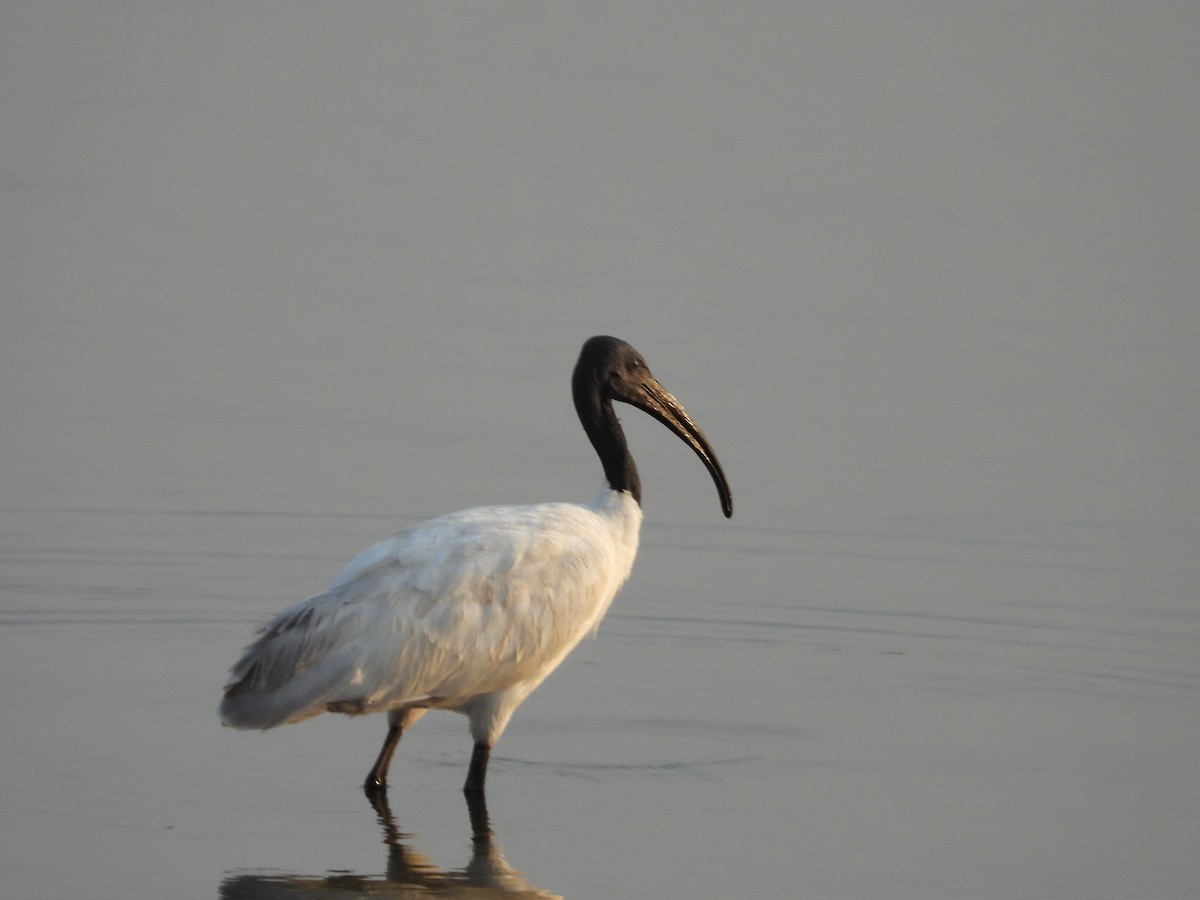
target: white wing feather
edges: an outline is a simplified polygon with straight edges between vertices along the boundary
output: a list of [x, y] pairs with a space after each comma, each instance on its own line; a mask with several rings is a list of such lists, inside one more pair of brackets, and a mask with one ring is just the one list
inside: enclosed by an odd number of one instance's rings
[[233, 668], [220, 714], [227, 725], [245, 728], [267, 728], [308, 718], [328, 710], [353, 714], [413, 707], [463, 708], [470, 700], [520, 687], [520, 697], [532, 690], [599, 621], [632, 567], [641, 515], [637, 504], [604, 490], [591, 505], [556, 504], [472, 509], [435, 519], [376, 544], [350, 562], [325, 593], [293, 605], [271, 620]]

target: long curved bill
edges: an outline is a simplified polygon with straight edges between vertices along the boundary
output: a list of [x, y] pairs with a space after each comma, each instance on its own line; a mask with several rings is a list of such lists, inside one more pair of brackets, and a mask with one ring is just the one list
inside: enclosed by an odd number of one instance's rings
[[685, 410], [681, 403], [652, 376], [648, 372], [637, 386], [637, 390], [619, 398], [652, 416], [671, 430], [692, 449], [708, 469], [717, 489], [724, 514], [728, 518], [732, 516], [732, 497], [728, 483], [718, 460], [706, 436]]

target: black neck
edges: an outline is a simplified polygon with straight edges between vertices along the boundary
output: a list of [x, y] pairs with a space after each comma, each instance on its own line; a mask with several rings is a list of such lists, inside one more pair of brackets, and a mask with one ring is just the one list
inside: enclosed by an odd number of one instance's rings
[[572, 385], [574, 402], [579, 419], [601, 462], [609, 486], [616, 492], [627, 492], [641, 505], [641, 490], [638, 472], [629, 450], [623, 430], [613, 409], [611, 400], [604, 392], [591, 368], [581, 365], [575, 369]]

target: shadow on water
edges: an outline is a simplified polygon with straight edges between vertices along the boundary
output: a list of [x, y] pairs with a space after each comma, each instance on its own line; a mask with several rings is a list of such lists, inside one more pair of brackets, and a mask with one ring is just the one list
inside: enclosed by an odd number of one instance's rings
[[461, 869], [443, 870], [411, 847], [407, 840], [413, 836], [400, 832], [385, 795], [371, 800], [383, 832], [384, 842], [388, 848], [386, 871], [382, 876], [340, 873], [323, 877], [275, 872], [231, 875], [222, 882], [218, 896], [227, 900], [292, 900], [296, 898], [419, 897], [480, 898], [501, 897], [546, 900], [560, 897], [530, 885], [521, 874], [508, 864], [491, 828], [485, 798], [482, 794], [466, 794], [471, 834], [472, 852], [468, 863]]

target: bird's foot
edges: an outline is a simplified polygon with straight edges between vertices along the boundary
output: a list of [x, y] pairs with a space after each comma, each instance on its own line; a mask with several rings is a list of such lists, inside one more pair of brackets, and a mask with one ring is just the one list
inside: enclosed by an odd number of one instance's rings
[[369, 799], [377, 797], [386, 797], [387, 791], [387, 785], [386, 781], [377, 779], [373, 777], [368, 777], [362, 786], [365, 794]]
[[386, 782], [379, 781], [368, 778], [363, 787], [364, 793], [369, 803], [376, 813], [386, 820], [391, 814], [388, 798]]

